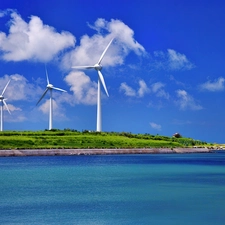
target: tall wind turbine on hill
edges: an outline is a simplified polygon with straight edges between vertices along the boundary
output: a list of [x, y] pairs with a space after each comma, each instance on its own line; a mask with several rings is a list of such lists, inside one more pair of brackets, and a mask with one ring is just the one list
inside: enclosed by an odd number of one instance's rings
[[3, 90], [0, 96], [1, 108], [1, 124], [0, 131], [3, 131], [3, 107], [5, 106], [7, 110], [9, 113], [10, 114], [11, 114], [4, 98], [4, 96], [3, 96], [11, 80], [9, 80]]
[[49, 108], [50, 106], [49, 113], [49, 130], [53, 129], [52, 128], [53, 111], [52, 95], [52, 91], [53, 89], [56, 90], [63, 92], [68, 92], [64, 90], [59, 88], [54, 87], [53, 85], [49, 83], [48, 73], [47, 72], [47, 68], [46, 70], [46, 76], [47, 82], [47, 86], [44, 92], [39, 100], [36, 105], [37, 106], [41, 100], [42, 100], [48, 91], [50, 92], [50, 99], [49, 103], [50, 101], [49, 105], [50, 104]]
[[98, 83], [97, 100], [97, 132], [101, 132], [102, 131], [102, 127], [101, 110], [101, 83], [107, 95], [109, 98], [109, 96], [105, 83], [104, 78], [101, 72], [102, 68], [101, 62], [106, 52], [114, 39], [112, 39], [107, 46], [103, 52], [101, 56], [96, 64], [92, 66], [74, 66], [71, 68], [78, 69], [93, 69], [97, 70], [98, 76]]

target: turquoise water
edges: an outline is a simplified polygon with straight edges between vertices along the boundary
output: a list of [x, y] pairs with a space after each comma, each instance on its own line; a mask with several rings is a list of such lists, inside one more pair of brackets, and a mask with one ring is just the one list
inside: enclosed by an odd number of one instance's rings
[[136, 155], [96, 156], [17, 157], [0, 158], [0, 224], [30, 224], [34, 225], [47, 224], [67, 224], [144, 224], [163, 225], [207, 225], [212, 224], [221, 225], [225, 223], [225, 152], [212, 154], [182, 154]]

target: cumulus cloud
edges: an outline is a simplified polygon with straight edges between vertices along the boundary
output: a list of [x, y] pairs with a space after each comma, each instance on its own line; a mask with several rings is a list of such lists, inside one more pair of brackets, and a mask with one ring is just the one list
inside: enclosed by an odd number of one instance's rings
[[[22, 111], [22, 109], [18, 107], [15, 107], [15, 106], [11, 104], [7, 104], [8, 108], [9, 108], [10, 112], [17, 111]], [[5, 108], [5, 110], [6, 110], [6, 109]]]
[[164, 90], [165, 84], [164, 84], [160, 82], [153, 83], [150, 87], [148, 87], [144, 80], [139, 80], [139, 88], [136, 89], [136, 90], [131, 87], [125, 82], [121, 83], [120, 87], [120, 91], [123, 92], [124, 92], [125, 95], [131, 97], [136, 97], [140, 98], [145, 96], [145, 95], [149, 93], [153, 93], [156, 97], [162, 98], [169, 99], [170, 95]]
[[135, 41], [133, 37], [134, 35], [134, 31], [125, 24], [122, 21], [118, 20], [111, 19], [111, 21], [107, 21], [104, 19], [100, 18], [98, 19], [97, 19], [93, 27], [91, 28], [97, 29], [99, 32], [100, 33], [105, 30], [105, 31], [110, 33], [112, 36], [118, 38], [116, 39], [120, 41], [120, 44], [125, 54], [127, 54], [130, 52], [128, 51], [133, 51], [137, 54], [140, 55], [144, 53], [144, 47], [140, 45], [137, 41]]
[[138, 43], [134, 38], [134, 31], [121, 21], [112, 19], [111, 21], [107, 21], [104, 19], [97, 19], [93, 26], [89, 25], [89, 27], [98, 31], [99, 32], [91, 37], [87, 35], [82, 36], [80, 40], [80, 45], [65, 55], [62, 61], [63, 68], [70, 68], [71, 66], [88, 65], [93, 65], [98, 62], [99, 58], [111, 39], [115, 38], [104, 57], [102, 64], [105, 66], [113, 66], [123, 64], [125, 58], [132, 50], [135, 54], [140, 55], [145, 54], [145, 50], [143, 46]]
[[120, 91], [125, 92], [123, 93], [127, 96], [133, 97], [131, 96], [136, 97], [140, 97], [138, 98], [144, 97], [144, 95], [148, 93], [149, 91], [150, 93], [150, 91], [146, 84], [144, 80], [139, 80], [139, 88], [136, 90], [135, 90], [131, 87], [126, 84], [126, 82], [121, 83], [120, 87]]
[[169, 99], [169, 93], [168, 93], [163, 89], [165, 85], [166, 84], [164, 84], [160, 82], [155, 82], [157, 83], [152, 84], [151, 89], [153, 93], [156, 93], [154, 94], [158, 97], [161, 97], [167, 99]]
[[219, 77], [221, 78], [216, 79], [213, 81], [208, 81], [204, 83], [199, 86], [200, 90], [207, 91], [215, 92], [218, 91], [223, 91], [224, 89], [224, 85], [225, 79], [223, 77]]
[[[4, 94], [5, 99], [11, 114], [5, 113], [5, 118], [7, 121], [14, 122], [19, 122], [24, 121], [27, 119], [28, 115], [27, 109], [26, 107], [16, 106], [18, 103], [23, 104], [23, 102], [32, 101], [37, 98], [37, 95], [41, 89], [36, 85], [34, 84], [29, 83], [29, 81], [23, 76], [18, 74], [14, 74], [12, 75], [4, 75], [4, 76], [0, 78], [0, 93], [2, 93], [2, 91], [9, 80], [10, 80], [10, 82]], [[8, 110], [5, 108], [4, 106], [4, 110]]]
[[92, 105], [96, 104], [97, 100], [97, 83], [92, 81], [91, 80], [89, 76], [85, 75], [85, 73], [80, 71], [73, 71], [70, 73], [65, 78], [66, 83], [70, 86], [70, 89], [73, 93], [73, 98], [69, 98], [71, 103], [74, 104], [81, 104]]
[[143, 81], [145, 80], [140, 80], [139, 82], [139, 86], [140, 86], [138, 91], [138, 95], [139, 97], [143, 97], [144, 95], [150, 91], [145, 82]]
[[188, 70], [193, 68], [194, 66], [187, 58], [184, 54], [179, 53], [174, 50], [170, 49], [168, 49], [168, 55], [169, 65], [172, 70], [188, 69], [186, 70]]
[[4, 17], [5, 15], [6, 14], [2, 11], [0, 11], [0, 18]]
[[8, 122], [12, 122], [16, 123], [26, 121], [27, 120], [27, 116], [26, 118], [25, 116], [21, 114], [16, 114], [16, 116], [14, 111], [13, 116], [11, 115], [7, 116], [7, 120]]
[[[63, 108], [58, 102], [53, 99], [52, 98], [53, 112], [54, 116], [58, 118], [64, 118], [65, 116]], [[49, 110], [50, 108], [49, 103], [50, 105], [50, 101], [49, 99], [47, 100], [42, 104], [38, 107], [38, 111], [39, 110], [44, 114], [49, 114]]]
[[196, 103], [192, 96], [188, 94], [185, 90], [177, 90], [176, 92], [178, 99], [176, 102], [176, 103], [182, 111], [183, 110], [189, 109], [192, 110], [201, 110], [202, 108], [202, 106]]
[[193, 121], [187, 120], [185, 120], [173, 119], [172, 123], [176, 125], [189, 125], [193, 123]]
[[6, 116], [8, 122], [10, 120], [8, 119], [12, 117], [12, 112], [15, 116], [14, 112], [17, 111], [22, 111], [22, 109], [18, 107], [13, 106], [15, 105], [10, 104], [9, 105], [7, 100], [5, 100], [5, 104], [6, 103], [9, 110], [9, 114], [7, 109], [4, 105], [3, 107], [3, 111], [4, 111], [7, 113], [3, 115]]
[[[15, 74], [11, 75], [6, 75], [0, 78], [0, 91], [1, 93], [6, 84], [9, 80], [11, 80], [5, 92], [4, 97], [6, 98], [11, 102], [20, 100], [27, 101], [31, 101], [36, 97], [40, 90], [40, 89], [41, 88], [36, 85], [29, 83], [29, 81], [23, 76], [18, 74]], [[33, 91], [36, 90], [36, 92]]]
[[[31, 16], [30, 20], [28, 23], [23, 20], [20, 15], [15, 12], [16, 11], [10, 11], [11, 21], [10, 19], [9, 33], [0, 32], [0, 51], [2, 59], [8, 61], [16, 61], [29, 60], [45, 62], [52, 60], [58, 54], [65, 49], [74, 46], [75, 40], [74, 36], [68, 32], [63, 31], [59, 33], [52, 27], [44, 24], [40, 18], [36, 16]], [[0, 16], [4, 16], [3, 11]]]
[[26, 119], [27, 121], [27, 116], [20, 107], [17, 107], [11, 104], [8, 104], [7, 102], [8, 107], [10, 111], [10, 115], [6, 110], [8, 110], [4, 107], [3, 109], [7, 112], [4, 113], [4, 121], [12, 122], [16, 123], [25, 121]]
[[126, 96], [136, 96], [136, 92], [133, 88], [129, 86], [124, 82], [122, 83], [121, 83], [120, 87], [120, 91], [123, 91]]
[[151, 122], [149, 123], [152, 128], [157, 130], [161, 130], [161, 125], [157, 124], [153, 122]]
[[158, 68], [174, 71], [181, 70], [189, 70], [195, 67], [193, 63], [190, 62], [184, 54], [174, 51], [176, 50], [171, 49], [167, 49], [167, 52], [159, 51], [155, 51], [154, 54], [156, 60], [155, 61], [155, 66]]

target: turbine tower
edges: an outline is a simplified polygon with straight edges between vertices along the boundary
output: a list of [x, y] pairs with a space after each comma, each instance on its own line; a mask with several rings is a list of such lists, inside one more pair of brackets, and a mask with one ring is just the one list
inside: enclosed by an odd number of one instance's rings
[[56, 90], [63, 92], [68, 92], [64, 90], [59, 88], [54, 87], [53, 85], [49, 83], [48, 72], [47, 74], [47, 70], [46, 68], [46, 73], [47, 85], [46, 89], [39, 100], [36, 105], [36, 107], [39, 103], [44, 97], [49, 90], [50, 94], [50, 99], [49, 103], [50, 101], [49, 105], [50, 104], [49, 108], [50, 106], [49, 113], [49, 130], [53, 129], [52, 128], [53, 111], [52, 96], [52, 91], [53, 89]]
[[3, 96], [11, 80], [9, 80], [3, 90], [0, 96], [1, 108], [1, 126], [0, 124], [1, 128], [0, 126], [0, 131], [3, 131], [3, 107], [4, 105], [9, 113], [10, 114], [11, 114], [9, 109], [4, 98], [4, 96]]
[[96, 130], [97, 132], [101, 132], [102, 130], [102, 126], [101, 109], [101, 83], [107, 95], [109, 98], [109, 96], [105, 83], [104, 78], [101, 72], [102, 68], [101, 62], [106, 52], [114, 39], [112, 39], [107, 46], [103, 52], [101, 56], [96, 64], [92, 66], [74, 66], [71, 68], [76, 69], [95, 69], [97, 71], [98, 75], [98, 83], [97, 100], [97, 126]]

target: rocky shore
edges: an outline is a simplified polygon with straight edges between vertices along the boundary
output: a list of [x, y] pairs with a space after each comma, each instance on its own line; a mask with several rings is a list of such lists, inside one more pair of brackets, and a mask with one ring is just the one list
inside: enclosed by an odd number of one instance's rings
[[206, 153], [213, 152], [213, 150], [205, 148], [172, 148], [174, 149], [166, 148], [144, 148], [142, 149], [32, 149], [10, 150], [0, 150], [0, 157], [19, 156], [56, 156], [77, 155], [102, 155], [121, 154], [163, 154], [184, 153]]

